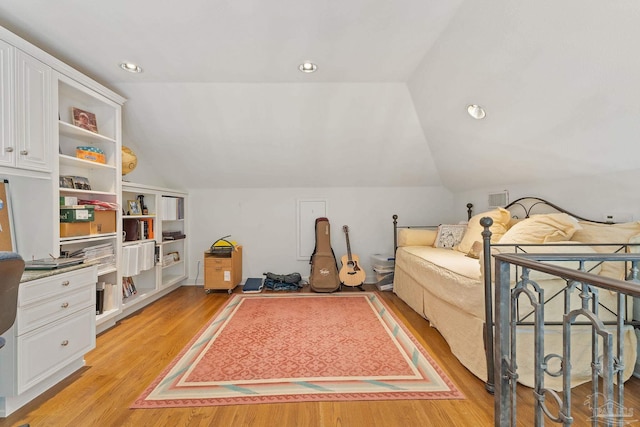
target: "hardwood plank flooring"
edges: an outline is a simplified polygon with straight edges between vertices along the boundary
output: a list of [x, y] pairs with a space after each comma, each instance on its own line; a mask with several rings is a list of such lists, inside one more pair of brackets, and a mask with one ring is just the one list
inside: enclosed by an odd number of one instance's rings
[[[206, 294], [201, 286], [180, 288], [122, 321], [116, 326], [98, 336], [96, 349], [86, 355], [86, 366], [7, 418], [0, 419], [0, 427], [30, 423], [32, 427], [56, 426], [199, 426], [358, 427], [383, 426], [387, 427], [436, 426], [493, 426], [493, 397], [484, 390], [484, 384], [464, 368], [450, 352], [446, 343], [437, 331], [391, 292], [380, 292], [383, 298], [466, 396], [465, 400], [415, 400], [397, 401], [297, 403], [162, 409], [128, 409], [130, 405], [229, 298], [226, 292]], [[625, 407], [633, 409], [640, 419], [640, 380], [634, 378], [626, 384]], [[533, 424], [531, 411], [522, 406], [519, 410], [519, 425], [526, 426]], [[584, 405], [580, 406], [574, 425], [588, 425], [586, 418], [590, 415]], [[531, 389], [523, 387], [518, 392], [525, 403], [530, 405], [533, 400]], [[574, 402], [584, 402], [589, 389], [578, 387]], [[365, 285], [366, 290], [374, 290], [373, 286]]]

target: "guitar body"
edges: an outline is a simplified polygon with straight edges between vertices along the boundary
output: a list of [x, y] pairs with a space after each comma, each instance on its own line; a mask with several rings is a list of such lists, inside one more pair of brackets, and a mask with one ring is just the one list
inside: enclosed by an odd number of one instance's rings
[[342, 256], [341, 260], [342, 262], [342, 267], [339, 273], [340, 280], [344, 285], [356, 287], [361, 285], [365, 282], [366, 275], [365, 271], [360, 268], [359, 263], [359, 256], [351, 254], [351, 261], [349, 261], [349, 256], [347, 255]]
[[348, 226], [344, 225], [343, 228], [346, 238], [347, 250], [348, 254], [341, 257], [342, 267], [339, 272], [339, 278], [342, 284], [347, 286], [358, 287], [362, 290], [361, 286], [364, 282], [367, 274], [359, 267], [359, 257], [351, 253], [348, 231]]

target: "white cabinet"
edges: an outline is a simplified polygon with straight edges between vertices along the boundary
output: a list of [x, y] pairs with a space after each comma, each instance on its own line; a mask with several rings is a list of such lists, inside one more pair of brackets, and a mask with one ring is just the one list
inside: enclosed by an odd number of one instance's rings
[[18, 146], [18, 152], [16, 158], [16, 167], [34, 170], [51, 171], [50, 151], [52, 146], [51, 127], [52, 122], [51, 105], [51, 68], [40, 61], [18, 50], [16, 50], [16, 104], [17, 108], [16, 123], [17, 127], [16, 138]]
[[49, 66], [5, 42], [0, 41], [0, 90], [2, 94], [0, 124], [0, 143], [2, 151], [0, 155], [0, 165], [15, 168], [48, 172], [52, 170], [51, 154], [52, 144], [51, 81], [51, 70]]
[[0, 165], [7, 166], [14, 166], [15, 150], [13, 134], [14, 132], [12, 114], [12, 102], [13, 96], [11, 88], [13, 65], [13, 60], [12, 55], [14, 48], [4, 41], [0, 40], [0, 151]]
[[20, 283], [16, 321], [12, 329], [4, 336], [8, 343], [0, 353], [0, 370], [1, 380], [0, 415], [7, 415], [84, 364], [83, 356], [95, 347], [95, 287], [97, 275], [96, 267], [92, 266]]

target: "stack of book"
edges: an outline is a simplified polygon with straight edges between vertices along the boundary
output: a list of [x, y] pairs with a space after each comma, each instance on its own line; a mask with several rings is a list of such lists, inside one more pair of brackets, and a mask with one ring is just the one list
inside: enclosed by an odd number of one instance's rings
[[184, 198], [175, 197], [167, 196], [162, 196], [162, 218], [165, 220], [179, 220], [184, 219]]
[[183, 239], [187, 236], [181, 231], [163, 231], [162, 233], [163, 237], [163, 241], [170, 240], [178, 240]]
[[82, 257], [85, 263], [94, 263], [98, 264], [98, 272], [102, 271], [106, 269], [115, 268], [116, 261], [115, 258], [115, 251], [113, 243], [105, 243], [96, 245], [84, 247], [70, 254], [69, 257]]
[[123, 298], [127, 298], [138, 293], [136, 288], [132, 277], [123, 277], [122, 280], [122, 286]]

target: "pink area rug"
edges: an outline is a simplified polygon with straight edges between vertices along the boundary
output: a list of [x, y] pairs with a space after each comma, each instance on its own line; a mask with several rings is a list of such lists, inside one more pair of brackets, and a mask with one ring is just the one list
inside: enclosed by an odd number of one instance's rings
[[133, 404], [131, 408], [155, 408], [249, 404], [283, 402], [412, 399], [460, 399], [464, 397], [418, 342], [398, 320], [376, 293], [362, 292], [344, 294], [234, 294], [227, 303]]

